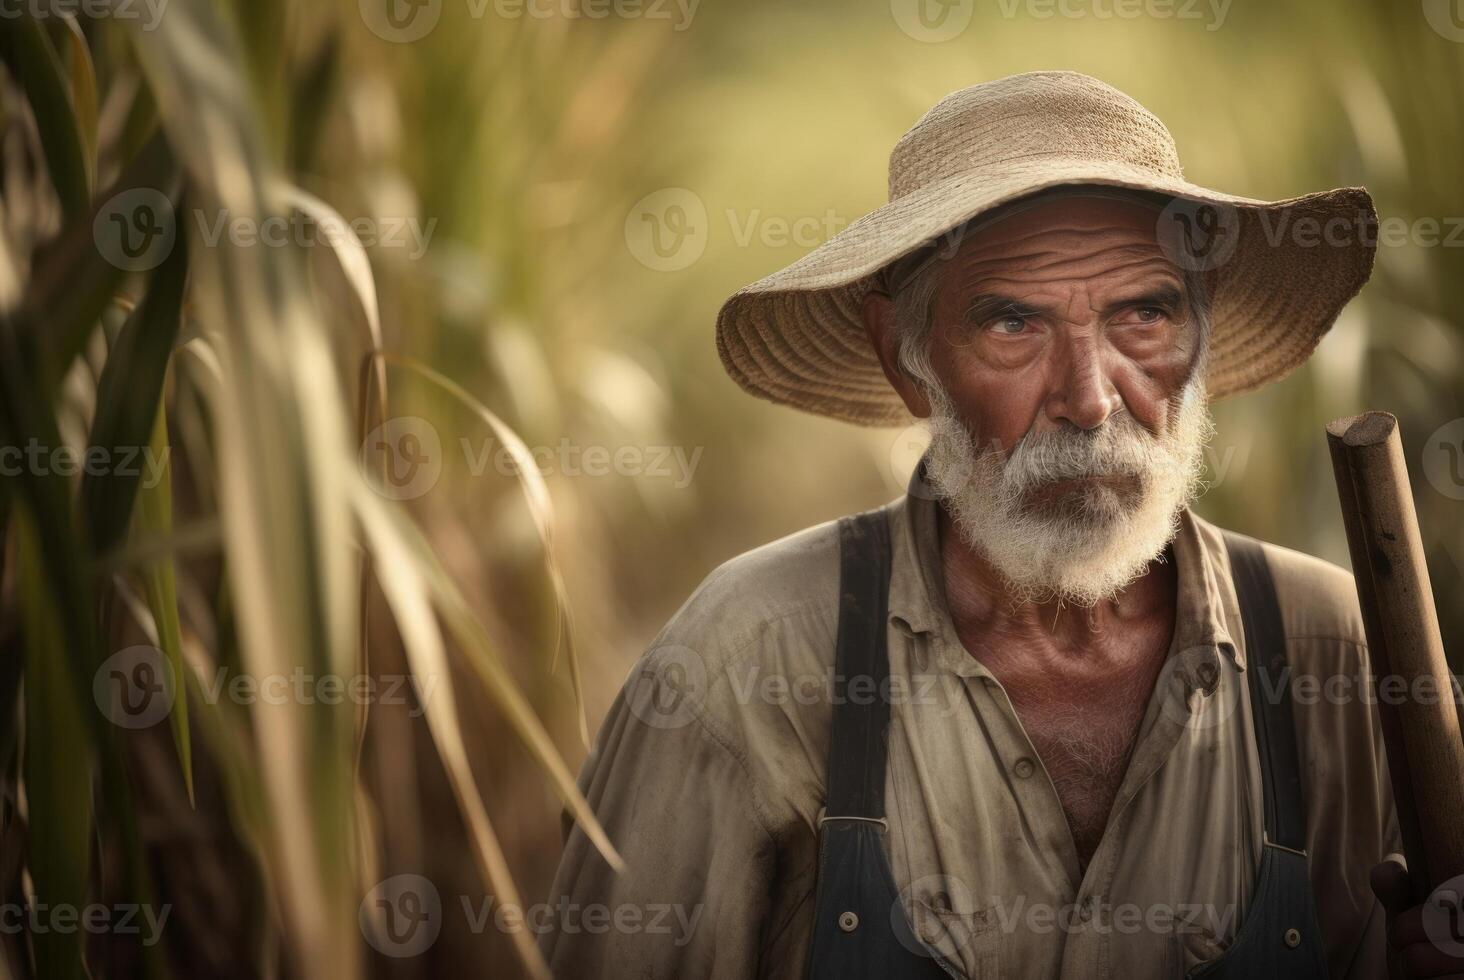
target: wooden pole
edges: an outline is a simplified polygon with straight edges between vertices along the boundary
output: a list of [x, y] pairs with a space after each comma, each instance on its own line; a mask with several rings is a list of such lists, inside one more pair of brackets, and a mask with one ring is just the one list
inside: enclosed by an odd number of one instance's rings
[[1417, 900], [1423, 901], [1437, 885], [1464, 872], [1464, 744], [1451, 674], [1445, 658], [1396, 418], [1389, 413], [1371, 412], [1331, 422], [1327, 433], [1374, 675], [1379, 678], [1378, 704], [1403, 843]]

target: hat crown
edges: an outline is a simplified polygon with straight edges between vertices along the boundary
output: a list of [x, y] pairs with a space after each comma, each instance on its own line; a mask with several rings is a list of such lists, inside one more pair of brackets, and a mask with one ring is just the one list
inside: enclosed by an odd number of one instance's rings
[[1163, 124], [1137, 101], [1097, 79], [1075, 72], [1030, 72], [968, 87], [948, 95], [932, 108], [897, 142], [890, 159], [889, 190], [891, 201], [932, 183], [964, 175], [1006, 175], [1055, 160], [1083, 163], [1116, 163], [1173, 179], [1183, 179], [1174, 140]]

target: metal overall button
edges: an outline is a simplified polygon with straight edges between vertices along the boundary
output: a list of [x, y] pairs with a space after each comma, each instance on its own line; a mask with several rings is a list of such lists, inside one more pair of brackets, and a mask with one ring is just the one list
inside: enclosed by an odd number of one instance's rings
[[846, 911], [841, 913], [837, 920], [839, 928], [846, 933], [853, 932], [857, 927], [859, 923], [859, 918], [857, 914], [852, 911]]
[[1286, 946], [1293, 949], [1299, 946], [1302, 938], [1299, 930], [1293, 927], [1286, 930], [1283, 937]]

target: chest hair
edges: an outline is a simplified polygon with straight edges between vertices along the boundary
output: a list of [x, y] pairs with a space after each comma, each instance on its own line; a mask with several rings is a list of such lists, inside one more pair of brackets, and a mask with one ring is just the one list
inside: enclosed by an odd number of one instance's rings
[[1085, 685], [1057, 693], [1051, 690], [1029, 691], [1007, 687], [1014, 708], [1036, 750], [1060, 800], [1082, 864], [1086, 866], [1101, 839], [1132, 754], [1154, 679], [1147, 668], [1099, 685]]

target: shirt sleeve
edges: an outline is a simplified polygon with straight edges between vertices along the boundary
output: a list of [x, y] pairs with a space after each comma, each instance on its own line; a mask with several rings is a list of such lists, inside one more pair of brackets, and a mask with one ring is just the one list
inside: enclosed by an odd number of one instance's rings
[[1370, 887], [1370, 871], [1388, 853], [1399, 849], [1396, 815], [1378, 709], [1378, 671], [1369, 654], [1354, 577], [1338, 567], [1306, 555], [1270, 546], [1266, 549], [1275, 579], [1287, 634], [1291, 690], [1307, 802], [1308, 846], [1312, 888], [1330, 976], [1347, 980], [1383, 980], [1386, 976], [1386, 918]]
[[1363, 930], [1360, 942], [1352, 963], [1343, 976], [1343, 980], [1389, 980], [1387, 956], [1385, 911], [1380, 903], [1375, 901]]
[[[1371, 893], [1370, 884], [1368, 894], [1371, 899], [1371, 908], [1362, 930], [1356, 953], [1348, 971], [1344, 975], [1344, 980], [1386, 980], [1390, 976], [1388, 960], [1390, 955], [1387, 943], [1385, 908]], [[1385, 758], [1380, 758], [1380, 771], [1385, 783], [1379, 789], [1379, 795], [1386, 810], [1384, 818], [1385, 830], [1378, 851], [1378, 861], [1390, 853], [1402, 853], [1403, 848], [1390, 785], [1386, 783], [1387, 773]], [[1378, 740], [1379, 757], [1384, 753], [1380, 734]]]
[[[1388, 980], [1386, 912], [1373, 894], [1368, 880], [1371, 868], [1388, 854], [1403, 851], [1378, 709], [1365, 698], [1359, 698], [1360, 719], [1339, 720], [1336, 729], [1325, 734], [1351, 760], [1348, 781], [1344, 784], [1343, 809], [1348, 814], [1337, 832], [1350, 831], [1357, 839], [1342, 851], [1352, 871], [1342, 880], [1327, 883], [1319, 894], [1319, 911], [1337, 921], [1360, 915], [1361, 922], [1355, 947], [1344, 971], [1333, 971], [1345, 980]], [[1353, 649], [1359, 681], [1376, 675], [1366, 648], [1358, 645]], [[1359, 683], [1358, 691], [1366, 689], [1366, 683]], [[1340, 649], [1351, 645], [1337, 644]], [[1343, 883], [1350, 878], [1350, 887]]]
[[581, 791], [625, 863], [617, 874], [578, 826], [571, 826], [548, 903], [551, 921], [540, 925], [539, 945], [556, 978], [747, 978], [756, 976], [762, 915], [772, 877], [775, 849], [734, 733], [716, 732], [698, 703], [693, 665], [679, 661], [674, 649], [653, 651], [641, 660], [613, 704], [578, 781]]

